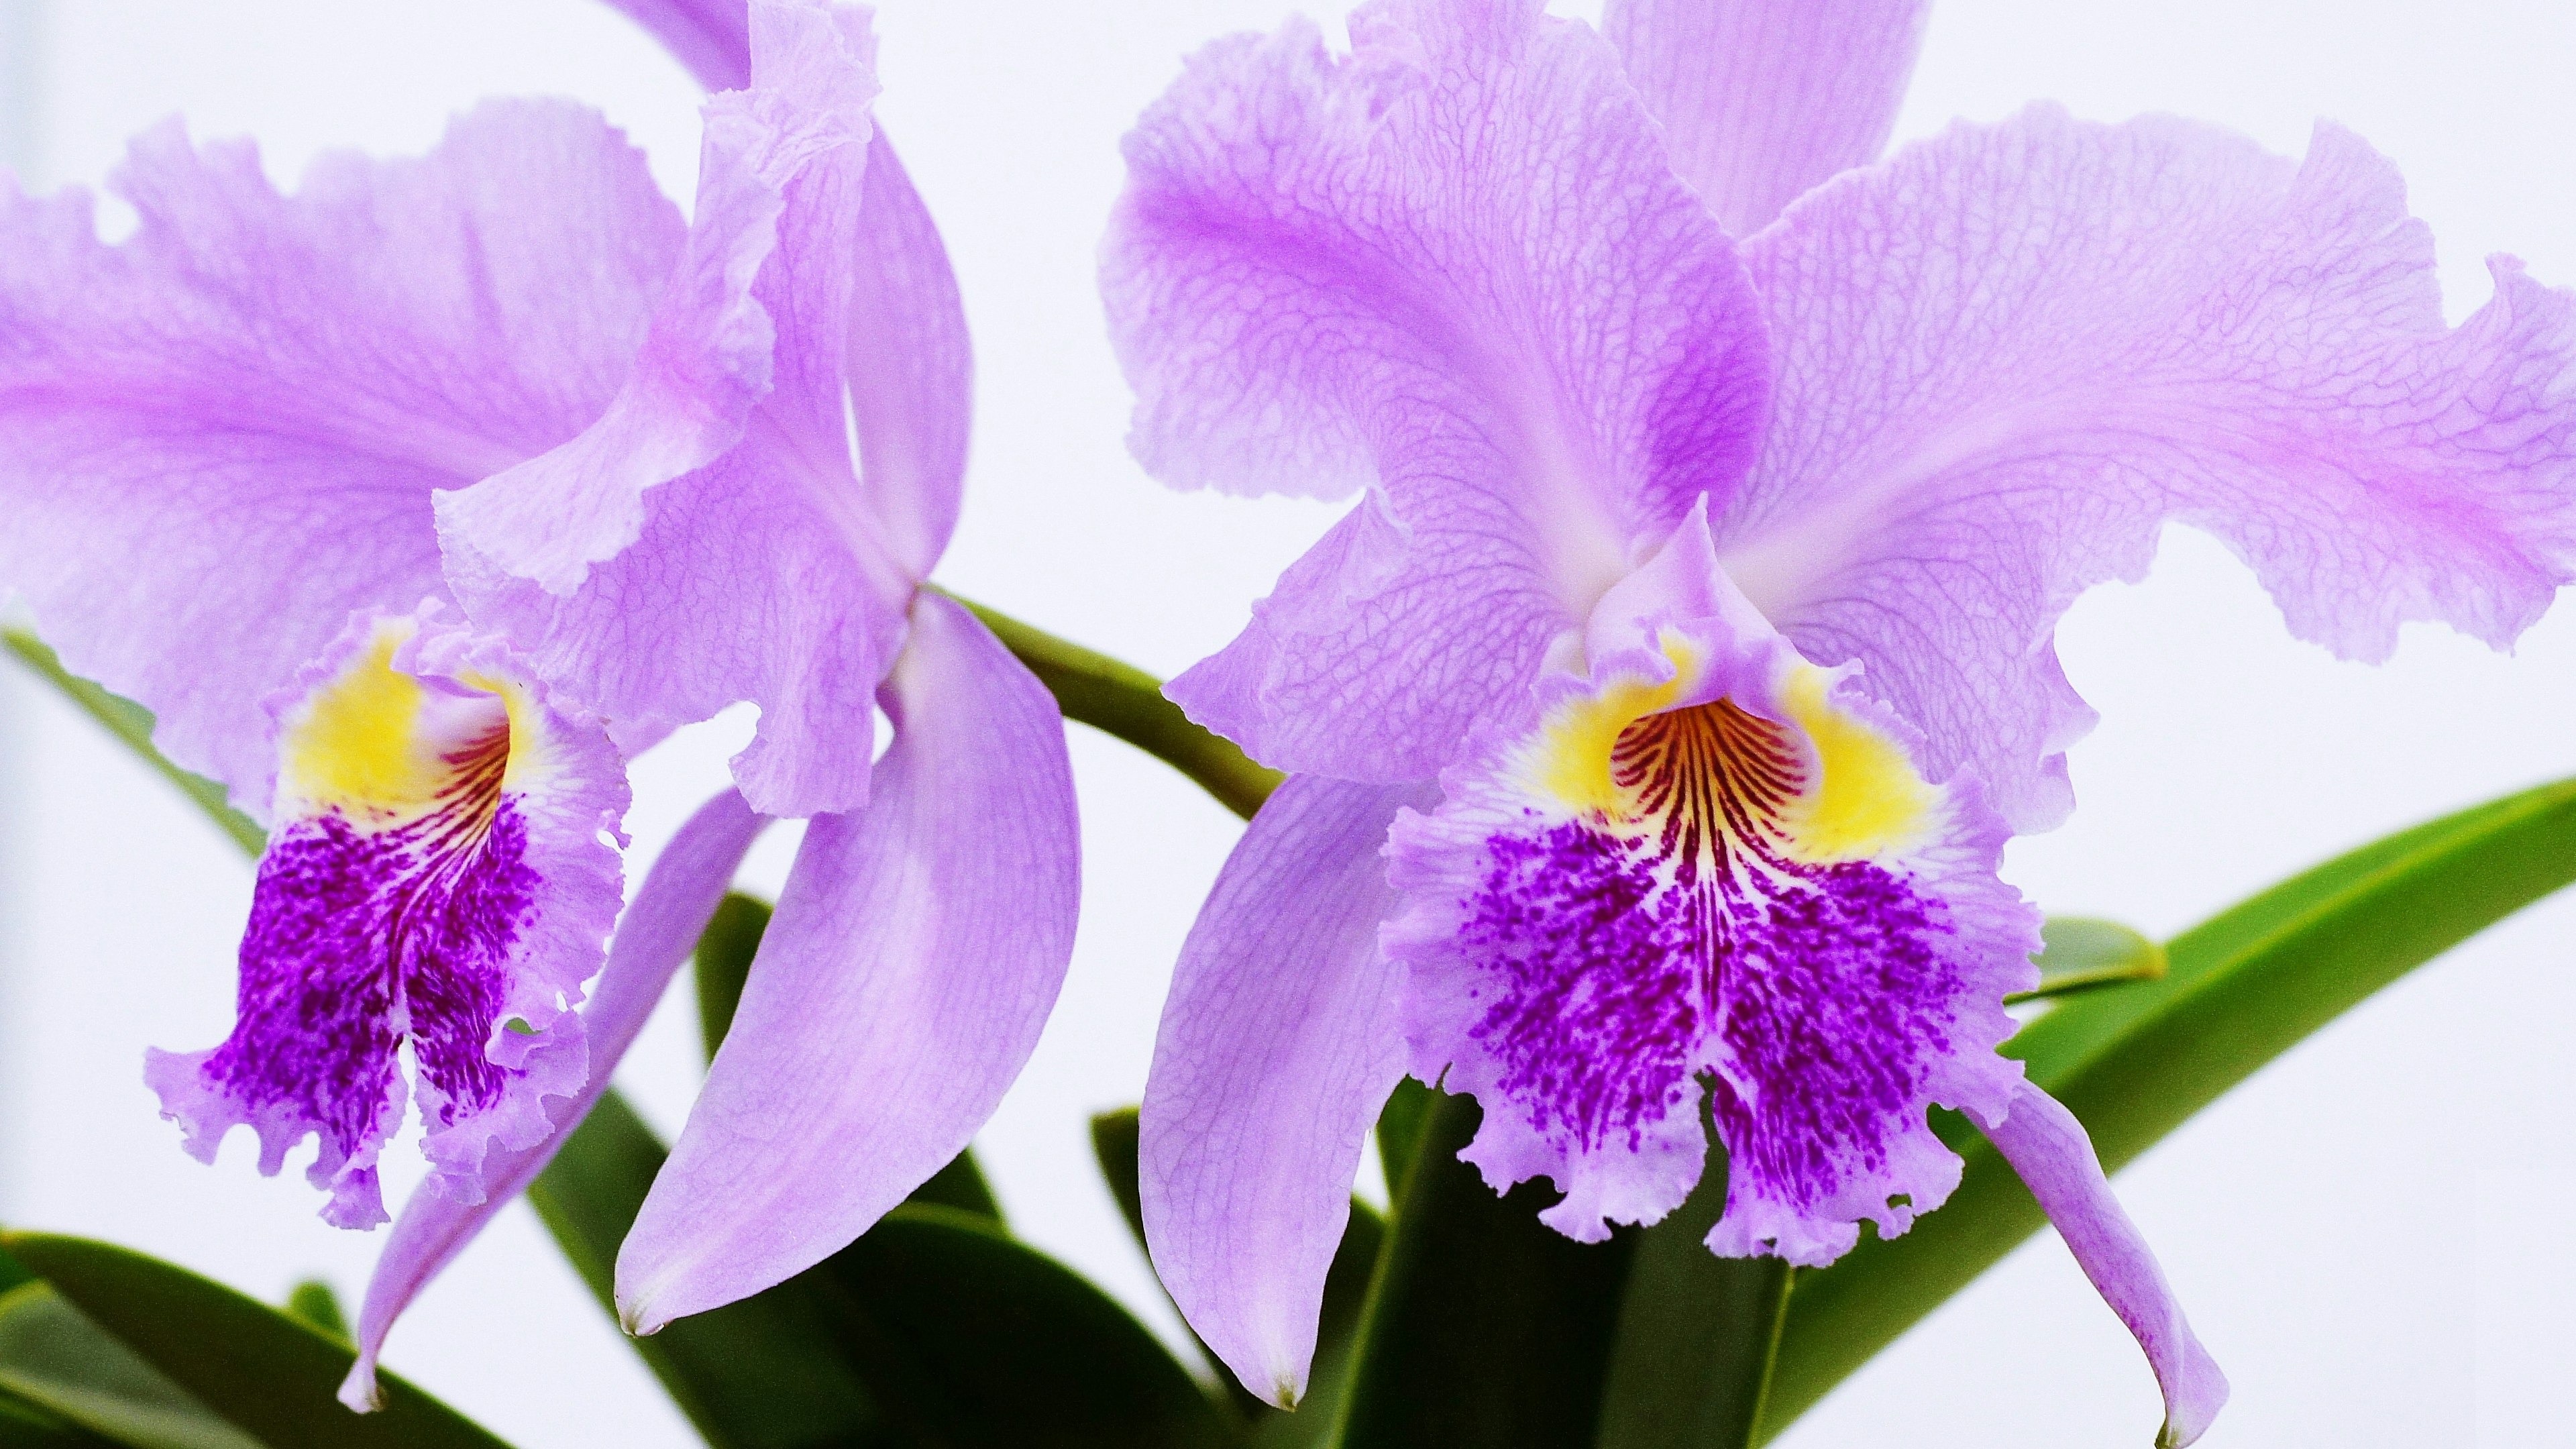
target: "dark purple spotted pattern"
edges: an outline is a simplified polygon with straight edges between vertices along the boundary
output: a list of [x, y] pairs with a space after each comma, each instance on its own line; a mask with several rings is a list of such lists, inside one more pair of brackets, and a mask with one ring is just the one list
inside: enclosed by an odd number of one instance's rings
[[1650, 1126], [1691, 1105], [1693, 1078], [1707, 1081], [1737, 1183], [1801, 1208], [1831, 1195], [1852, 1173], [1880, 1171], [1909, 1116], [1918, 1123], [1927, 1064], [1949, 1051], [1950, 1005], [1962, 983], [1942, 944], [1953, 934], [1945, 910], [1875, 863], [1802, 864], [1783, 850], [1782, 810], [1799, 791], [1802, 767], [1785, 729], [1722, 702], [1651, 716], [1629, 727], [1613, 752], [1613, 775], [1640, 806], [1632, 820], [1580, 820], [1488, 842], [1486, 873], [1461, 936], [1466, 955], [1499, 978], [1473, 1034], [1501, 1066], [1500, 1088], [1529, 1113], [1532, 1125], [1570, 1151], [1639, 1148]]
[[499, 791], [510, 743], [505, 729], [450, 758], [459, 772], [433, 812], [403, 825], [365, 832], [333, 813], [284, 828], [262, 859], [251, 916], [239, 955], [238, 1025], [201, 1066], [203, 1077], [255, 1116], [280, 1108], [324, 1133], [329, 1148], [354, 1157], [373, 1134], [398, 1072], [397, 1048], [408, 1035], [435, 1128], [488, 1108], [501, 1096], [507, 1072], [485, 1053], [505, 1002], [511, 953], [534, 908], [538, 876], [526, 859], [527, 823]]

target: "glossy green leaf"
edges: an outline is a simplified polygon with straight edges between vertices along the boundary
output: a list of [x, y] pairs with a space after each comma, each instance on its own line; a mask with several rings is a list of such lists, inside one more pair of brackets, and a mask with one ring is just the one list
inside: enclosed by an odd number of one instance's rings
[[[785, 1449], [822, 1443], [903, 1442], [881, 1437], [889, 1432], [879, 1401], [838, 1348], [834, 1308], [829, 1299], [798, 1279], [735, 1304], [675, 1321], [657, 1334], [629, 1341], [704, 1438], [717, 1449]], [[604, 1310], [612, 1314], [615, 1254], [665, 1157], [663, 1145], [614, 1089], [605, 1093], [528, 1191], [529, 1201]]]
[[[636, 1346], [710, 1442], [719, 1446], [1113, 1444], [1192, 1446], [1232, 1442], [1233, 1428], [1181, 1366], [1126, 1312], [1068, 1269], [1011, 1240], [989, 1215], [909, 1204], [832, 1259], [751, 1299], [677, 1321]], [[531, 1191], [531, 1199], [604, 1305], [608, 1304], [615, 1251], [665, 1154], [654, 1135], [613, 1091], [603, 1097]]]
[[49, 1411], [0, 1390], [0, 1449], [116, 1449], [114, 1442], [74, 1425]]
[[274, 1449], [496, 1449], [503, 1442], [394, 1373], [380, 1374], [385, 1403], [379, 1412], [358, 1416], [333, 1397], [355, 1356], [349, 1347], [266, 1305], [185, 1270], [114, 1245], [71, 1237], [15, 1232], [0, 1235], [0, 1244], [94, 1322], [212, 1410]]
[[171, 764], [150, 742], [155, 720], [149, 710], [67, 672], [50, 647], [22, 629], [0, 630], [0, 641], [32, 670], [120, 740], [197, 805], [227, 836], [253, 856], [265, 847], [265, 834], [255, 822], [229, 805], [223, 786]]
[[1196, 725], [1161, 693], [1161, 681], [1132, 666], [1057, 637], [970, 600], [960, 599], [1053, 694], [1063, 715], [1099, 729], [1165, 761], [1239, 815], [1248, 818], [1285, 776], [1249, 760], [1235, 744]]
[[1699, 1182], [1681, 1208], [1639, 1234], [1621, 1300], [1595, 1449], [1744, 1449], [1753, 1442], [1785, 1320], [1793, 1270], [1775, 1258], [1719, 1258], [1703, 1242], [1726, 1201], [1727, 1155], [1711, 1130], [1709, 1158]]
[[1380, 1114], [1375, 1134], [1391, 1203], [1402, 1201], [1409, 1173], [1417, 1156], [1424, 1124], [1440, 1094], [1409, 1075], [1400, 1080]]
[[319, 1279], [309, 1279], [298, 1283], [290, 1292], [284, 1307], [290, 1315], [324, 1332], [345, 1340], [352, 1338], [345, 1314], [336, 1294], [327, 1282]]
[[963, 1445], [1044, 1445], [1080, 1449], [1213, 1449], [1240, 1443], [1240, 1429], [1160, 1343], [1115, 1301], [1072, 1270], [1011, 1238], [982, 1215], [907, 1204], [815, 1271], [846, 1294], [852, 1356], [872, 1366], [872, 1381], [903, 1389], [907, 1415], [942, 1440]]
[[2043, 950], [2033, 959], [2041, 978], [2032, 990], [2006, 997], [2010, 1003], [2059, 996], [2106, 986], [2163, 978], [2170, 967], [2164, 947], [2124, 924], [2092, 918], [2050, 918], [2042, 926]]
[[1371, 1289], [1336, 1444], [1343, 1449], [1565, 1449], [1590, 1443], [1601, 1404], [1610, 1348], [1637, 1235], [1623, 1232], [1604, 1244], [1577, 1244], [1539, 1223], [1535, 1214], [1556, 1197], [1543, 1182], [1527, 1183], [1498, 1198], [1456, 1154], [1472, 1140], [1480, 1114], [1472, 1097], [1441, 1095], [1427, 1115]]
[[[2165, 978], [2088, 992], [2062, 1001], [2019, 1033], [2004, 1049], [2084, 1122], [2107, 1169], [2116, 1170], [2277, 1055], [2390, 982], [2520, 908], [2576, 880], [2576, 779], [2518, 793], [2367, 845], [2260, 894], [2169, 942]], [[1962, 1184], [1946, 1205], [1891, 1242], [1868, 1239], [1832, 1268], [1800, 1275], [1792, 1297], [1762, 1437], [1776, 1434], [1861, 1363], [2035, 1231], [2045, 1219], [2000, 1156], [1952, 1113], [1935, 1124], [1967, 1160]]]
[[0, 1388], [128, 1449], [262, 1449], [261, 1443], [222, 1418], [68, 1303], [48, 1283], [30, 1282], [0, 1294]]

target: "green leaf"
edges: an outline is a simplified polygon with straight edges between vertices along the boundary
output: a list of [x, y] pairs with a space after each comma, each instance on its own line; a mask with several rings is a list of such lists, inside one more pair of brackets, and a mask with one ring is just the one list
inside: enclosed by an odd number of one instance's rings
[[27, 631], [14, 629], [0, 630], [0, 641], [38, 676], [45, 679], [192, 800], [223, 832], [254, 857], [264, 849], [266, 835], [254, 820], [229, 806], [223, 786], [170, 763], [150, 742], [154, 721], [151, 712], [65, 670], [53, 650]]
[[[781, 1449], [832, 1442], [888, 1442], [886, 1417], [877, 1399], [837, 1347], [833, 1305], [800, 1278], [738, 1303], [675, 1321], [657, 1334], [629, 1341], [704, 1438], [718, 1449]], [[613, 1287], [615, 1254], [666, 1155], [662, 1144], [614, 1089], [604, 1093], [528, 1191], [530, 1202], [605, 1311], [615, 1313]]]
[[1376, 1134], [1390, 1202], [1402, 1202], [1409, 1173], [1417, 1155], [1424, 1125], [1439, 1093], [1409, 1075], [1400, 1080], [1380, 1114]]
[[220, 1417], [113, 1336], [82, 1315], [45, 1282], [29, 1282], [0, 1294], [0, 1388], [112, 1441], [136, 1449], [263, 1449], [259, 1442]]
[[1231, 742], [1196, 725], [1161, 693], [1161, 681], [1127, 664], [1052, 635], [972, 601], [959, 598], [1054, 695], [1064, 717], [1086, 723], [1165, 761], [1238, 815], [1249, 818], [1285, 776], [1251, 761]]
[[[2518, 793], [2383, 839], [2271, 888], [2171, 941], [2167, 976], [2064, 999], [2003, 1048], [2084, 1122], [2106, 1169], [2116, 1171], [2196, 1112], [2291, 1046], [2382, 987], [2502, 918], [2576, 880], [2576, 779]], [[1955, 1114], [1938, 1114], [1936, 1126], [1967, 1160], [1962, 1183], [1946, 1205], [1891, 1242], [1868, 1238], [1832, 1268], [1800, 1275], [1792, 1297], [1762, 1437], [1774, 1436], [1860, 1364], [2039, 1228], [2045, 1218], [2008, 1166]]]
[[[1130, 1315], [1069, 1270], [1010, 1240], [989, 1215], [909, 1204], [830, 1260], [748, 1300], [679, 1320], [635, 1345], [702, 1433], [720, 1449], [827, 1444], [917, 1445], [1115, 1444], [1193, 1446], [1231, 1443], [1234, 1431], [1187, 1373]], [[610, 1303], [614, 1253], [665, 1156], [660, 1142], [614, 1091], [605, 1094], [531, 1190], [531, 1200], [604, 1306]]]
[[0, 1245], [41, 1276], [72, 1305], [205, 1405], [273, 1449], [497, 1449], [503, 1442], [395, 1374], [381, 1374], [385, 1407], [367, 1416], [351, 1413], [333, 1397], [355, 1356], [349, 1347], [274, 1309], [183, 1269], [113, 1245], [53, 1234], [0, 1233]]
[[2039, 984], [2031, 990], [2006, 997], [2009, 1003], [2066, 995], [2103, 986], [2163, 978], [2169, 969], [2166, 949], [2128, 926], [2101, 919], [2069, 917], [2048, 919], [2042, 926], [2043, 950], [2033, 959], [2040, 972]]
[[317, 1278], [299, 1282], [291, 1291], [284, 1307], [288, 1314], [324, 1332], [345, 1340], [353, 1340], [345, 1315], [334, 1291], [327, 1282]]
[[0, 1390], [0, 1449], [114, 1449], [114, 1443], [66, 1421], [49, 1411]]
[[1595, 1449], [1744, 1449], [1752, 1443], [1775, 1362], [1794, 1270], [1775, 1258], [1718, 1258], [1703, 1243], [1726, 1201], [1727, 1156], [1711, 1125], [1709, 1157], [1699, 1183], [1680, 1209], [1640, 1233], [1620, 1305]]
[[1541, 1183], [1526, 1183], [1498, 1198], [1456, 1154], [1472, 1140], [1480, 1114], [1471, 1097], [1441, 1095], [1428, 1114], [1370, 1293], [1341, 1424], [1333, 1442], [1342, 1449], [1559, 1449], [1591, 1443], [1636, 1234], [1623, 1232], [1604, 1244], [1577, 1244], [1539, 1223], [1535, 1214], [1555, 1196]]
[[815, 1270], [845, 1293], [853, 1356], [870, 1362], [885, 1383], [904, 1385], [909, 1413], [948, 1442], [964, 1445], [1042, 1445], [1081, 1449], [1216, 1449], [1239, 1443], [1240, 1430], [1164, 1347], [1122, 1307], [1072, 1270], [1018, 1242], [981, 1215], [908, 1204]]

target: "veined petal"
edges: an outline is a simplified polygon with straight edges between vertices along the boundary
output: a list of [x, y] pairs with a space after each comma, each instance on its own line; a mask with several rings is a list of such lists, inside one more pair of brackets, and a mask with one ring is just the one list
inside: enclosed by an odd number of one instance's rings
[[392, 1324], [425, 1286], [475, 1238], [490, 1219], [536, 1179], [608, 1085], [615, 1069], [702, 933], [750, 847], [769, 820], [751, 812], [730, 788], [696, 811], [664, 849], [621, 918], [593, 997], [580, 1014], [587, 1046], [587, 1076], [579, 1091], [552, 1109], [553, 1132], [532, 1147], [493, 1152], [480, 1194], [463, 1194], [444, 1176], [433, 1174], [422, 1183], [397, 1217], [370, 1281], [357, 1324], [358, 1356], [340, 1390], [341, 1401], [361, 1413], [379, 1406], [374, 1370]]
[[749, 7], [745, 0], [607, 0], [649, 31], [710, 91], [736, 90], [751, 84]]
[[1696, 188], [1730, 235], [1749, 236], [1771, 222], [1788, 203], [1835, 174], [1876, 160], [1886, 144], [1917, 56], [1929, 0], [1609, 0], [1602, 26], [1650, 111], [1662, 122], [1675, 168]]
[[1703, 1164], [1702, 1092], [1730, 1155], [1728, 1204], [1708, 1243], [1726, 1256], [1770, 1253], [1804, 1266], [1830, 1262], [1853, 1244], [1862, 1218], [1893, 1235], [1948, 1196], [1961, 1167], [1925, 1124], [1930, 1103], [2003, 1109], [2020, 1075], [1992, 1050], [2013, 1028], [2000, 999], [2031, 979], [2038, 915], [1994, 874], [2005, 832], [1967, 784], [1926, 779], [1911, 730], [1864, 695], [1852, 671], [1827, 673], [1798, 658], [1717, 576], [1703, 533], [1688, 529], [1675, 546], [1696, 558], [1700, 593], [1721, 595], [1719, 612], [1698, 617], [1623, 594], [1651, 646], [1595, 654], [1589, 677], [1550, 676], [1534, 728], [1492, 739], [1444, 778], [1439, 809], [1400, 815], [1390, 838], [1391, 878], [1404, 903], [1384, 939], [1410, 970], [1405, 1011], [1414, 1075], [1479, 1096], [1485, 1124], [1466, 1156], [1497, 1189], [1544, 1174], [1566, 1194], [1542, 1219], [1577, 1239], [1605, 1238], [1613, 1221], [1652, 1222], [1682, 1202]]
[[271, 843], [262, 859], [240, 958], [239, 1023], [222, 1046], [190, 1055], [151, 1052], [146, 1075], [194, 1155], [210, 1163], [230, 1126], [252, 1125], [269, 1175], [307, 1133], [321, 1144], [307, 1178], [333, 1194], [323, 1216], [341, 1227], [369, 1227], [385, 1220], [374, 1167], [382, 1142], [401, 1122], [406, 1093], [396, 1054], [407, 1043], [416, 1065], [412, 1087], [428, 1126], [423, 1151], [461, 1197], [479, 1198], [498, 1169], [490, 1152], [532, 1146], [550, 1130], [541, 1099], [577, 1091], [585, 1072], [580, 1020], [571, 1010], [601, 959], [621, 888], [615, 833], [629, 799], [621, 761], [596, 723], [562, 712], [498, 642], [464, 632], [432, 605], [411, 616], [361, 616], [296, 685], [273, 700], [280, 762]]
[[619, 1254], [620, 1313], [639, 1334], [772, 1286], [850, 1242], [966, 1146], [1033, 1050], [1069, 963], [1078, 893], [1078, 829], [1061, 721], [1048, 692], [959, 604], [926, 592], [913, 607], [911, 638], [881, 697], [897, 731], [866, 809], [813, 820], [705, 1087]]
[[903, 611], [916, 581], [859, 486], [850, 454], [844, 364], [857, 281], [856, 239], [876, 82], [865, 11], [812, 0], [763, 0], [752, 7], [753, 87], [709, 101], [701, 190], [688, 261], [675, 277], [634, 378], [595, 428], [549, 455], [438, 501], [449, 578], [475, 620], [519, 640], [535, 666], [600, 710], [629, 749], [743, 699], [762, 708], [754, 743], [735, 763], [735, 778], [755, 810], [783, 817], [849, 809], [865, 801], [872, 743], [870, 699], [902, 637]]
[[1979, 1126], [2023, 1178], [2089, 1278], [2140, 1343], [2161, 1385], [2168, 1415], [2157, 1441], [2158, 1449], [2183, 1449], [2201, 1436], [2228, 1398], [2229, 1384], [2191, 1328], [2146, 1243], [2113, 1196], [2088, 1136], [2072, 1112], [2026, 1081], [2002, 1117], [1972, 1107]]
[[1138, 396], [1130, 445], [1147, 468], [1171, 485], [1336, 496], [1367, 489], [1360, 507], [1285, 577], [1235, 644], [1174, 682], [1170, 693], [1196, 717], [1278, 768], [1384, 782], [1429, 778], [1488, 709], [1525, 691], [1547, 649], [1706, 491], [1732, 488], [1754, 447], [1766, 397], [1762, 338], [1730, 243], [1666, 161], [1660, 139], [1600, 37], [1525, 0], [1380, 0], [1353, 15], [1354, 54], [1331, 57], [1310, 23], [1206, 48], [1124, 144], [1131, 175], [1103, 249], [1103, 287], [1122, 364]]
[[296, 195], [280, 196], [245, 142], [192, 147], [174, 123], [140, 136], [113, 185], [140, 213], [129, 241], [101, 244], [86, 195], [25, 200], [0, 177], [0, 540], [0, 597], [22, 590], [68, 667], [152, 708], [160, 747], [178, 762], [222, 781], [253, 815], [266, 809], [275, 762], [260, 702], [333, 641], [352, 613], [443, 596], [430, 495], [504, 468], [573, 437], [608, 404], [644, 336], [652, 298], [676, 255], [682, 225], [625, 139], [588, 110], [557, 102], [490, 102], [457, 120], [429, 156], [388, 162], [335, 153], [313, 163]]
[[2165, 520], [2216, 533], [2253, 566], [2299, 635], [2361, 659], [2385, 657], [2403, 620], [2437, 619], [2500, 646], [2533, 621], [2576, 567], [2575, 310], [2508, 260], [2495, 262], [2496, 297], [2457, 330], [2442, 323], [2429, 232], [2405, 213], [2401, 182], [2387, 162], [2340, 128], [2322, 126], [2297, 166], [2230, 135], [2166, 117], [2092, 126], [2043, 106], [1998, 126], [1963, 126], [1813, 193], [1747, 247], [1779, 353], [1779, 407], [1752, 482], [1712, 513], [1727, 570], [1807, 657], [1866, 662], [1875, 690], [1924, 729], [1929, 770], [1974, 769], [2017, 829], [2045, 828], [2070, 807], [2062, 752], [2094, 719], [2061, 675], [2050, 641], [2056, 620], [2087, 586], [2144, 575]]
[[1286, 1408], [1303, 1396], [1327, 1273], [1347, 1222], [1350, 1194], [1370, 1126], [1405, 1070], [1393, 970], [1378, 948], [1379, 925], [1393, 905], [1381, 857], [1389, 823], [1402, 805], [1429, 805], [1434, 793], [1425, 785], [1384, 787], [1292, 776], [1264, 804], [1226, 864], [1183, 947], [1162, 1020], [1141, 1117], [1140, 1182], [1145, 1230], [1158, 1276], [1201, 1337], [1250, 1390]]

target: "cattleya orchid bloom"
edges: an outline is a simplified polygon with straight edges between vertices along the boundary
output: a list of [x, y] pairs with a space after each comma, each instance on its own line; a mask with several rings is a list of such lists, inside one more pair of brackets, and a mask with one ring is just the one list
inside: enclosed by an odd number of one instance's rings
[[1403, 1073], [1479, 1099], [1483, 1126], [1465, 1156], [1496, 1190], [1542, 1175], [1564, 1194], [1543, 1219], [1579, 1240], [1673, 1211], [1703, 1170], [1707, 1114], [1727, 1153], [1727, 1200], [1708, 1247], [1818, 1266], [1941, 1205], [1962, 1167], [1926, 1124], [1933, 1103], [1966, 1112], [2022, 1174], [2160, 1378], [2169, 1445], [2195, 1439], [2227, 1393], [2074, 1120], [1995, 1051], [2013, 1029], [2001, 1000], [2033, 983], [2038, 914], [1995, 874], [2008, 835], [2055, 825], [2072, 806], [2062, 754], [2092, 723], [2050, 647], [2055, 621], [2087, 586], [2144, 574], [2167, 519], [2215, 532], [2257, 571], [2297, 634], [2358, 658], [2384, 657], [2404, 620], [2438, 618], [2501, 647], [2540, 614], [2576, 559], [2570, 304], [2501, 260], [2494, 299], [2457, 330], [2443, 325], [2429, 240], [2386, 161], [2328, 124], [2300, 164], [2175, 118], [2089, 125], [2046, 106], [1879, 156], [1919, 40], [1918, 0], [1612, 0], [1599, 33], [1521, 0], [1379, 0], [1354, 14], [1345, 56], [1303, 22], [1202, 50], [1126, 142], [1131, 177], [1103, 250], [1103, 291], [1136, 402], [1132, 448], [1171, 485], [1362, 500], [1284, 575], [1239, 638], [1168, 688], [1190, 715], [1291, 776], [1250, 825], [1182, 950], [1141, 1121], [1144, 1213], [1157, 1269], [1196, 1330], [1254, 1392], [1288, 1405], [1303, 1391], [1323, 1285], [1368, 1127]]
[[[1060, 719], [1047, 692], [962, 605], [920, 587], [954, 528], [963, 471], [970, 365], [962, 312], [939, 237], [869, 113], [877, 89], [868, 11], [820, 0], [726, 6], [733, 87], [707, 101], [696, 209], [684, 224], [623, 138], [587, 109], [551, 102], [486, 103], [419, 161], [324, 157], [291, 198], [272, 189], [247, 145], [192, 148], [174, 125], [139, 140], [117, 184], [142, 218], [130, 241], [101, 244], [85, 197], [0, 200], [0, 591], [22, 591], [67, 664], [154, 709], [159, 744], [271, 823], [241, 957], [240, 1025], [212, 1052], [152, 1057], [150, 1079], [205, 1159], [235, 1122], [256, 1127], [267, 1173], [308, 1133], [333, 1223], [382, 1222], [374, 1162], [405, 1101], [396, 1052], [410, 1044], [432, 1173], [398, 1220], [359, 1320], [361, 1356], [343, 1397], [368, 1402], [376, 1353], [400, 1308], [541, 1166], [600, 1090], [768, 819], [812, 819], [725, 1044], [619, 1259], [620, 1305], [637, 1332], [760, 1290], [840, 1248], [961, 1151], [1031, 1052], [1069, 961], [1078, 883], [1074, 807]], [[625, 755], [745, 699], [761, 712], [731, 789], [692, 818], [616, 926]], [[881, 757], [871, 736], [880, 705], [896, 729]]]

